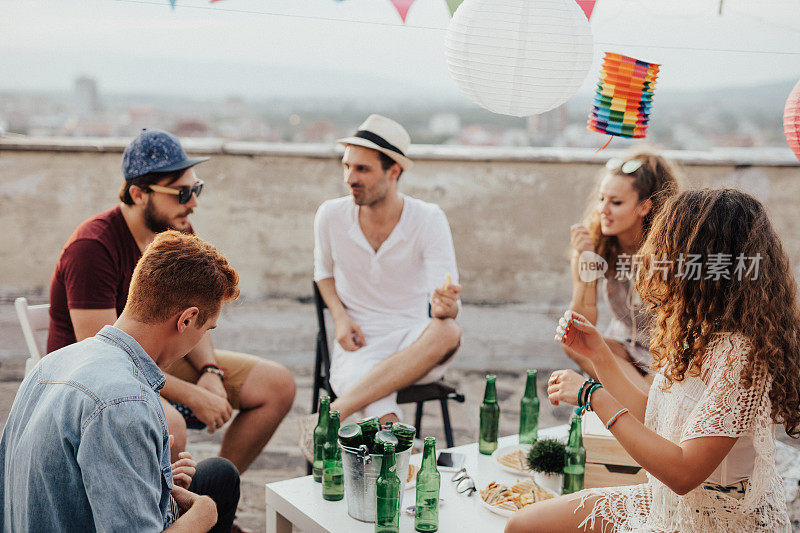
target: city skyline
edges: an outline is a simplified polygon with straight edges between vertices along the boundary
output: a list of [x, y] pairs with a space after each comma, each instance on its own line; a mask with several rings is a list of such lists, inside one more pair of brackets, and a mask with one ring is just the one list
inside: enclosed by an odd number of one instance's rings
[[[294, 97], [440, 101], [466, 103], [447, 73], [442, 44], [449, 14], [444, 0], [415, 0], [404, 26], [388, 0], [307, 0], [303, 2], [234, 0], [210, 4], [205, 0], [179, 0], [175, 10], [170, 10], [168, 0], [43, 0], [34, 4], [0, 0], [5, 15], [0, 23], [0, 72], [0, 91], [70, 91], [73, 80], [82, 75], [96, 79], [103, 94], [155, 94], [193, 98], [236, 96], [254, 99]], [[800, 27], [793, 26], [800, 17], [800, 2], [768, 1], [752, 6], [743, 0], [724, 0], [722, 16], [718, 15], [719, 0], [599, 0], [592, 18], [596, 60], [579, 94], [587, 94], [596, 80], [601, 54], [608, 49], [663, 64], [658, 91], [678, 92], [764, 84], [800, 79]]]

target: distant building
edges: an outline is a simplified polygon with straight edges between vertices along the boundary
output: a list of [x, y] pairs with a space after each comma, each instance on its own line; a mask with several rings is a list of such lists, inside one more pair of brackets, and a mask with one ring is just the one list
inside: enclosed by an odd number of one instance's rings
[[164, 121], [164, 114], [156, 107], [152, 105], [135, 105], [127, 108], [125, 119], [130, 126], [135, 136], [141, 128], [152, 128]]
[[252, 114], [250, 107], [245, 99], [238, 97], [229, 97], [223, 100], [217, 111], [219, 117], [224, 118], [235, 118], [244, 117]]
[[476, 125], [469, 125], [462, 128], [457, 144], [478, 146], [482, 145], [487, 146], [494, 146], [499, 144], [499, 140], [497, 134], [480, 125], [474, 124]]
[[334, 142], [336, 138], [342, 136], [342, 132], [338, 129], [334, 123], [329, 120], [318, 120], [320, 121], [315, 121], [303, 129], [302, 136], [304, 142], [323, 142], [330, 143]]
[[461, 129], [461, 121], [459, 115], [455, 113], [436, 113], [431, 116], [429, 120], [428, 128], [431, 134], [435, 135], [450, 136], [457, 135]]
[[174, 125], [171, 129], [172, 133], [179, 137], [206, 137], [210, 135], [210, 129], [208, 125], [204, 120], [200, 119], [189, 118], [176, 121]]
[[531, 116], [527, 120], [527, 130], [531, 144], [549, 146], [561, 144], [564, 135], [569, 122], [566, 103], [557, 108], [547, 112]]
[[98, 92], [96, 80], [92, 78], [83, 76], [76, 79], [74, 86], [74, 105], [76, 114], [80, 117], [89, 117], [100, 113], [102, 109]]

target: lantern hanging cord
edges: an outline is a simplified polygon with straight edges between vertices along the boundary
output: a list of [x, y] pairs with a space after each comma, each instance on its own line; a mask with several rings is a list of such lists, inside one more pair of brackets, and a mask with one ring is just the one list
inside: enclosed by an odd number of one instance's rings
[[664, 49], [675, 50], [700, 51], [716, 52], [735, 53], [750, 53], [763, 54], [786, 55], [800, 55], [800, 51], [761, 50], [731, 49], [710, 48], [683, 46], [655, 45], [631, 43], [600, 42], [598, 41], [594, 44], [608, 46], [622, 46], [642, 48]]
[[609, 138], [607, 142], [601, 147], [596, 150], [595, 149], [595, 153], [602, 151], [609, 146], [610, 142], [612, 141], [614, 137], [610, 135], [609, 134]]
[[[425, 26], [401, 24], [388, 22], [369, 21], [331, 17], [263, 11], [225, 8], [216, 6], [185, 5], [181, 4], [176, 4], [175, 9], [190, 9], [251, 15], [259, 15], [322, 21], [331, 22], [338, 22], [371, 25], [409, 28], [444, 31], [447, 29], [437, 26]], [[155, 0], [114, 0], [115, 2], [159, 6], [164, 6], [166, 2]]]
[[[266, 11], [235, 9], [216, 6], [186, 5], [178, 4], [175, 9], [190, 9], [251, 15], [258, 15], [344, 23], [348, 23], [392, 27], [398, 28], [432, 30], [445, 32], [446, 28], [435, 26], [427, 26], [388, 22], [370, 21], [308, 15], [304, 15]], [[733, 53], [747, 53], [785, 55], [800, 55], [800, 51], [729, 49], [677, 46], [606, 42], [595, 42], [596, 45], [611, 46], [622, 46], [646, 48]], [[165, 0], [114, 0], [114, 2], [159, 6], [165, 6]]]

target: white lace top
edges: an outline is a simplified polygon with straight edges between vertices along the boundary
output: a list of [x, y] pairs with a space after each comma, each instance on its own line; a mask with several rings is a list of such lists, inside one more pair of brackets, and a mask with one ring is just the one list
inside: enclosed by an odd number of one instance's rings
[[781, 532], [790, 530], [781, 479], [775, 467], [774, 425], [770, 419], [771, 404], [768, 394], [771, 379], [767, 376], [755, 377], [753, 387], [746, 389], [741, 386], [740, 378], [751, 344], [742, 334], [715, 334], [707, 347], [700, 376], [687, 376], [664, 391], [665, 378], [661, 372], [657, 374], [649, 393], [644, 425], [676, 444], [693, 438], [715, 436], [740, 437], [733, 449], [706, 481], [724, 486], [749, 479], [744, 495], [733, 495], [700, 486], [683, 496], [678, 495], [657, 479], [648, 474], [648, 482], [640, 485], [588, 490], [580, 501], [582, 506], [590, 496], [600, 496], [581, 528], [594, 527], [598, 517], [611, 526], [610, 531], [701, 532]]

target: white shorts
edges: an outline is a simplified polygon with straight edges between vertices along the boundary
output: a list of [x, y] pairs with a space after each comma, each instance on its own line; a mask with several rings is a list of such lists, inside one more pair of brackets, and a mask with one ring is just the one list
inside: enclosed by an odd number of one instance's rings
[[[354, 351], [346, 351], [334, 340], [331, 356], [331, 370], [330, 383], [337, 396], [343, 394], [353, 386], [376, 365], [393, 354], [409, 346], [418, 339], [429, 325], [431, 321], [425, 321], [411, 327], [392, 331], [382, 335], [365, 335], [366, 345], [361, 349]], [[379, 417], [392, 413], [402, 420], [402, 412], [397, 402], [397, 393], [395, 392], [368, 405], [361, 411], [354, 414], [357, 419], [375, 416]], [[452, 359], [433, 368], [416, 383], [422, 384], [440, 380]]]

